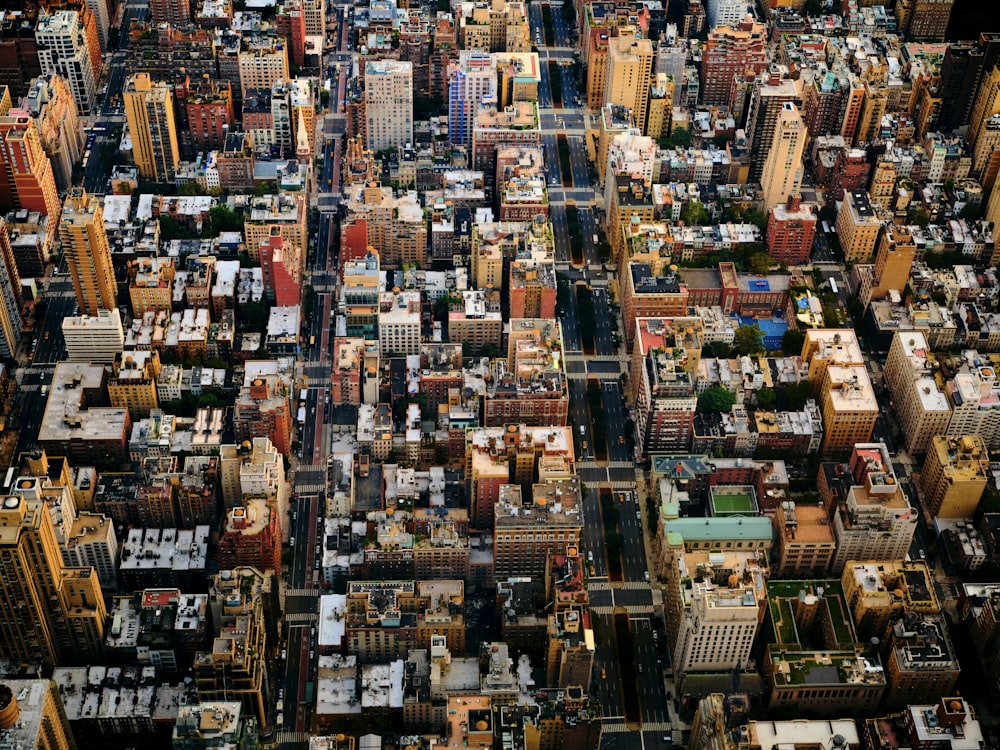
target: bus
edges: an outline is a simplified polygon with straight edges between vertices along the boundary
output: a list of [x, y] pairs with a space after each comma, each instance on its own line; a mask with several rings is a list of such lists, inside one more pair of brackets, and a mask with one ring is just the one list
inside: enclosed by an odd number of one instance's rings
[[829, 280], [830, 291], [835, 295], [838, 294], [838, 288], [835, 280], [831, 277]]
[[299, 424], [303, 425], [305, 421], [306, 409], [304, 405], [299, 407], [298, 412], [297, 419]]
[[299, 399], [301, 402], [305, 402], [307, 398], [308, 389], [307, 388], [303, 388], [302, 390], [301, 388]]
[[314, 346], [315, 344], [315, 335], [311, 335], [310, 337], [309, 344], [310, 346]]

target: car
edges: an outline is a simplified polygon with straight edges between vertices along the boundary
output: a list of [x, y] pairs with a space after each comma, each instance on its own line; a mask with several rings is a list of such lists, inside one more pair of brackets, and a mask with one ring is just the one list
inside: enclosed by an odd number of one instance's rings
[[624, 444], [625, 440], [623, 435], [619, 435], [618, 439], [618, 443], [620, 444]]
[[50, 331], [46, 331], [44, 335], [44, 340], [48, 340], [50, 336]]
[[287, 649], [282, 649], [281, 654], [281, 660], [284, 661], [287, 659]]
[[926, 560], [926, 552], [924, 549], [920, 549], [919, 552], [919, 557], [922, 559]]
[[650, 575], [648, 571], [644, 571], [644, 579], [647, 583], [650, 582]]
[[602, 679], [606, 679], [606, 668], [602, 668], [601, 671], [601, 677]]
[[291, 536], [289, 541], [289, 545], [293, 547], [295, 546], [295, 537], [293, 536]]
[[638, 509], [636, 512], [636, 519], [640, 521], [641, 521], [641, 513]]
[[639, 674], [642, 674], [643, 672], [642, 664], [641, 663], [637, 665]]

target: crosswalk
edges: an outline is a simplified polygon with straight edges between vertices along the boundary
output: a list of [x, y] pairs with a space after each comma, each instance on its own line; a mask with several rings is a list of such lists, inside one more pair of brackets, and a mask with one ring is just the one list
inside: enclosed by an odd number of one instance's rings
[[[609, 733], [623, 733], [635, 731], [622, 721], [605, 721], [602, 725], [602, 732]], [[642, 722], [640, 731], [661, 732], [665, 733], [673, 731], [672, 725], [668, 722]]]
[[[649, 605], [622, 605], [628, 611], [629, 615], [645, 615], [650, 616], [654, 614], [653, 606]], [[591, 613], [601, 616], [613, 616], [616, 608], [609, 606], [592, 606], [590, 609]]]
[[292, 596], [312, 596], [314, 597], [319, 595], [319, 589], [303, 588], [299, 588], [297, 589], [287, 589], [285, 593], [285, 597]]
[[280, 745], [286, 743], [308, 743], [309, 739], [309, 735], [304, 732], [295, 732], [283, 730], [276, 733], [277, 743]]
[[592, 581], [588, 583], [588, 589], [592, 591], [607, 591], [613, 589], [636, 590], [646, 590], [650, 589], [650, 584], [640, 581], [630, 581], [619, 584], [613, 584], [607, 581]]

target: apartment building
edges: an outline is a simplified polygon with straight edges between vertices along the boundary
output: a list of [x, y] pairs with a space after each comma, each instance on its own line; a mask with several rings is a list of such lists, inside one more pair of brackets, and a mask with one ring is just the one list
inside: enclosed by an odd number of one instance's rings
[[927, 451], [933, 437], [944, 434], [948, 429], [951, 418], [951, 409], [947, 398], [941, 390], [935, 377], [929, 357], [930, 350], [923, 333], [916, 331], [897, 331], [893, 338], [883, 370], [886, 384], [894, 400], [897, 414], [907, 450], [914, 454]]
[[989, 454], [981, 435], [966, 435], [955, 437], [937, 435], [932, 438], [921, 472], [920, 480], [924, 505], [932, 517], [963, 519], [973, 517], [991, 474], [989, 467]]
[[849, 463], [822, 463], [817, 479], [818, 490], [836, 540], [836, 551], [830, 566], [831, 572], [839, 574], [848, 560], [883, 559], [898, 559], [905, 556], [913, 537], [917, 521], [917, 512], [911, 507], [896, 478], [889, 453], [884, 443], [863, 443], [854, 446]]

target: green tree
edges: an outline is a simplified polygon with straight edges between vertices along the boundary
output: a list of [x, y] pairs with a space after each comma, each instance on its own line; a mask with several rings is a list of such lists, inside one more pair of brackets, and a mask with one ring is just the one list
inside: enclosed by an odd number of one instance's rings
[[244, 227], [244, 218], [243, 213], [232, 209], [224, 203], [220, 203], [211, 207], [209, 211], [209, 224], [204, 233], [204, 237], [214, 237], [223, 232], [242, 232]]
[[274, 181], [266, 180], [261, 183], [254, 188], [254, 194], [257, 196], [263, 196], [276, 193], [277, 191], [276, 184]]
[[245, 323], [247, 330], [254, 332], [263, 332], [266, 328], [269, 315], [269, 306], [263, 302], [248, 302], [240, 308], [242, 313], [241, 317]]
[[795, 355], [801, 352], [804, 341], [804, 335], [799, 329], [790, 326], [785, 332], [782, 337], [782, 351], [787, 355]]
[[843, 315], [840, 309], [831, 305], [822, 305], [822, 311], [825, 327], [840, 327], [843, 323]]
[[803, 7], [803, 14], [810, 17], [815, 17], [820, 16], [823, 12], [823, 0], [806, 0], [806, 1]]
[[783, 390], [787, 409], [794, 411], [801, 410], [812, 396], [812, 383], [809, 381], [800, 381], [802, 382], [787, 384]]
[[700, 413], [728, 412], [735, 403], [736, 399], [735, 395], [721, 386], [716, 385], [709, 388], [698, 397], [696, 409]]
[[931, 218], [929, 212], [921, 208], [911, 209], [908, 217], [911, 223], [915, 224], [921, 227], [926, 227], [930, 222]]
[[733, 351], [738, 355], [749, 355], [763, 353], [765, 349], [763, 341], [763, 334], [759, 326], [756, 323], [752, 325], [741, 325], [734, 334]]
[[703, 347], [703, 356], [711, 358], [730, 358], [732, 354], [731, 346], [721, 341], [713, 341]]
[[766, 213], [759, 211], [749, 210], [743, 214], [742, 219], [744, 222], [753, 224], [759, 228], [762, 233], [766, 231], [768, 221], [768, 217]]
[[201, 193], [200, 189], [196, 182], [192, 181], [188, 181], [180, 185], [177, 190], [177, 194], [181, 196], [196, 196]]
[[773, 265], [771, 257], [765, 252], [754, 252], [748, 259], [749, 267], [754, 274], [761, 275], [765, 275], [770, 272]]
[[159, 218], [160, 238], [160, 242], [169, 242], [176, 239], [193, 239], [197, 236], [188, 230], [173, 217], [166, 214], [162, 214]]
[[775, 391], [768, 387], [760, 388], [756, 393], [756, 398], [757, 406], [763, 410], [772, 410], [776, 404], [777, 398]]
[[973, 221], [978, 219], [981, 214], [981, 206], [970, 202], [965, 204], [959, 212], [958, 217], [961, 219], [968, 221]]
[[691, 226], [698, 226], [707, 224], [710, 220], [708, 213], [701, 201], [693, 200], [687, 203], [683, 208], [681, 217], [685, 224]]
[[825, 221], [831, 224], [836, 221], [836, 216], [837, 216], [835, 204], [832, 202], [826, 204], [818, 211], [818, 219], [821, 221]]

